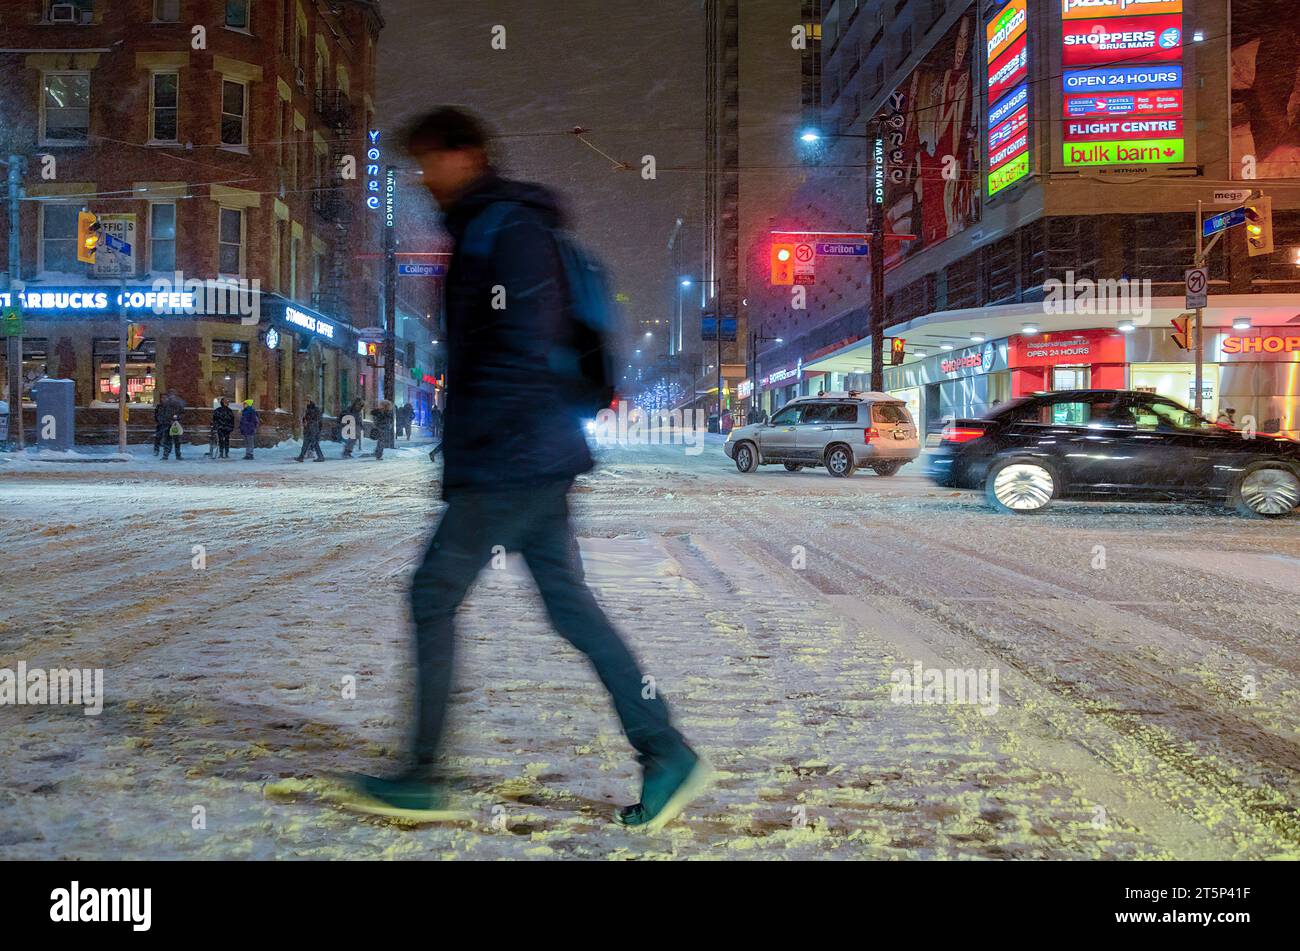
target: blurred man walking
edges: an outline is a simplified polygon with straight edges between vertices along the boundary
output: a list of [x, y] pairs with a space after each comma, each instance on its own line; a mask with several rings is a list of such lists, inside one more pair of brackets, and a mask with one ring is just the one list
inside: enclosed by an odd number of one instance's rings
[[560, 354], [574, 352], [575, 329], [567, 278], [555, 232], [563, 222], [555, 197], [543, 187], [500, 178], [488, 161], [486, 132], [474, 116], [446, 107], [421, 119], [408, 131], [407, 149], [421, 164], [424, 184], [441, 207], [455, 246], [446, 281], [447, 397], [443, 436], [445, 513], [411, 582], [418, 670], [415, 766], [395, 779], [358, 778], [359, 808], [436, 817], [447, 805], [435, 768], [451, 684], [455, 612], [497, 545], [523, 554], [555, 629], [588, 657], [607, 690], [644, 773], [641, 801], [617, 811], [619, 823], [655, 828], [672, 819], [707, 782], [709, 769], [672, 726], [665, 702], [655, 691], [645, 691], [640, 667], [585, 585], [581, 558], [567, 507], [567, 493], [575, 477], [593, 465], [560, 365]]

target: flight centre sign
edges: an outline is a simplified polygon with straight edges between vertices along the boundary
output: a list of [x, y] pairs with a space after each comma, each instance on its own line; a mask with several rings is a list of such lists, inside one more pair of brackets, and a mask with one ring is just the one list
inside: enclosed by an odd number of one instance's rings
[[1121, 166], [1139, 172], [1152, 167], [1189, 162], [1184, 112], [1183, 62], [1184, 46], [1183, 0], [1062, 0], [1062, 159], [1064, 168]]
[[1028, 27], [1028, 0], [1009, 0], [986, 24], [987, 104], [987, 195], [991, 197], [1028, 176], [1031, 169], [1031, 133], [1030, 55]]

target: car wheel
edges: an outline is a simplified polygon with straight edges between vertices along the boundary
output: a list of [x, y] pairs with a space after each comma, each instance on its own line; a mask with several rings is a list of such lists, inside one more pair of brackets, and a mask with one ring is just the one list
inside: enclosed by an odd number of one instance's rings
[[890, 460], [874, 463], [871, 467], [879, 476], [891, 476], [897, 473], [903, 465], [903, 461], [899, 460]]
[[784, 466], [787, 471], [792, 472], [799, 471], [804, 467], [800, 464], [786, 462]]
[[752, 443], [742, 442], [734, 449], [734, 459], [738, 470], [742, 473], [749, 473], [755, 470], [758, 464], [757, 453]]
[[1275, 518], [1289, 514], [1300, 504], [1300, 478], [1286, 465], [1266, 462], [1256, 464], [1248, 468], [1238, 481], [1234, 490], [1232, 500], [1237, 511], [1241, 514], [1251, 517]]
[[1043, 510], [1051, 501], [1057, 490], [1056, 480], [1051, 470], [1037, 460], [1027, 459], [1011, 459], [994, 466], [986, 478], [986, 497], [990, 505], [1001, 513], [1030, 514]]
[[825, 465], [830, 475], [838, 477], [847, 477], [852, 475], [856, 469], [856, 465], [852, 450], [843, 444], [830, 446], [825, 455]]

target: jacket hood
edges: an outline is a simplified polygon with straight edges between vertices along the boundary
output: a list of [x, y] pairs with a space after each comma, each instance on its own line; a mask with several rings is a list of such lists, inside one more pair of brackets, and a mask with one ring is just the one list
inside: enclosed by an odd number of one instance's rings
[[536, 209], [551, 227], [563, 227], [567, 219], [557, 195], [548, 188], [539, 184], [517, 181], [501, 177], [493, 170], [488, 170], [445, 214], [445, 226], [457, 241], [461, 238], [470, 220], [490, 204], [500, 201], [511, 201]]

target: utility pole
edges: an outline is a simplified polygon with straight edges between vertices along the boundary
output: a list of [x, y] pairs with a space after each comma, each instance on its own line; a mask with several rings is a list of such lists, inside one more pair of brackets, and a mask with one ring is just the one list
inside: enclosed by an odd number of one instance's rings
[[[1203, 409], [1203, 376], [1204, 360], [1203, 337], [1203, 308], [1198, 306], [1195, 310], [1194, 327], [1194, 358], [1195, 362], [1194, 379], [1194, 408], [1199, 415]], [[1205, 266], [1206, 254], [1203, 235], [1203, 201], [1197, 200], [1196, 251], [1195, 267], [1200, 268]]]
[[395, 206], [396, 170], [394, 166], [388, 165], [385, 174], [384, 260], [385, 271], [384, 286], [384, 368], [383, 398], [392, 404], [395, 400], [396, 295], [397, 271], [397, 260], [395, 234]]
[[871, 390], [883, 393], [883, 336], [886, 325], [886, 308], [884, 255], [886, 248], [884, 211], [885, 149], [881, 116], [877, 116], [867, 125], [870, 131], [867, 143], [872, 152], [870, 168], [867, 178], [867, 197], [869, 216], [871, 271], [870, 333], [871, 337]]
[[[722, 345], [722, 326], [723, 316], [720, 309], [716, 318], [717, 333], [716, 338], [716, 351], [717, 355], [716, 372], [717, 405], [718, 423], [718, 432], [722, 433], [723, 399]], [[720, 306], [722, 302], [720, 294], [717, 299]]]
[[[20, 203], [23, 197], [22, 178], [24, 160], [20, 155], [10, 154], [7, 161], [8, 171], [8, 266], [4, 276], [4, 288], [11, 296], [11, 302], [16, 303], [21, 287], [21, 276]], [[25, 436], [22, 421], [22, 375], [23, 353], [22, 336], [7, 337], [8, 401], [10, 408], [7, 438], [21, 450], [25, 445]], [[16, 436], [9, 435], [16, 429]]]

